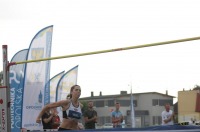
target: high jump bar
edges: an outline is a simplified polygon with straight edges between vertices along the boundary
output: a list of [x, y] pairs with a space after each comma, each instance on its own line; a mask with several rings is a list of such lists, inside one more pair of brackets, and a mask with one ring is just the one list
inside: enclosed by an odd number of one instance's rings
[[41, 61], [52, 60], [66, 58], [68, 58], [82, 56], [97, 54], [112, 52], [127, 50], [140, 48], [149, 47], [163, 45], [177, 43], [183, 42], [196, 40], [200, 39], [200, 37], [191, 37], [193, 38], [189, 38], [174, 40], [162, 42], [160, 42], [145, 44], [133, 46], [125, 47], [120, 48], [112, 49], [97, 51], [83, 53], [68, 55], [61, 56], [55, 57], [45, 58], [33, 60], [30, 60], [18, 62], [13, 62], [9, 64], [9, 66], [19, 64], [28, 63]]

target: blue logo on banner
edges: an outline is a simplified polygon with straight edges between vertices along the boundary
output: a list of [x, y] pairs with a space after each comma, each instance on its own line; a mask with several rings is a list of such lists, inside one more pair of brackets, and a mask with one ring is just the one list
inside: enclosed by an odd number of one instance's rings
[[41, 103], [42, 103], [42, 93], [40, 89], [40, 93], [38, 97], [38, 102]]

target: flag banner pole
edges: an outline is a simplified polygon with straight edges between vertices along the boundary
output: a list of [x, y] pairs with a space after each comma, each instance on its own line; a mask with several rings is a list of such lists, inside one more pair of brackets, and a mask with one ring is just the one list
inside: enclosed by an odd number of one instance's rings
[[90, 55], [95, 54], [99, 54], [103, 53], [114, 52], [118, 51], [127, 50], [141, 48], [156, 46], [170, 44], [184, 42], [188, 41], [199, 40], [200, 38], [200, 37], [194, 37], [192, 38], [188, 38], [176, 40], [167, 41], [163, 42], [152, 43], [148, 44], [136, 45], [137, 46], [124, 47], [120, 48], [112, 49], [97, 51], [82, 53], [69, 55], [54, 57], [46, 58], [31, 60], [24, 61], [12, 63], [11, 65], [19, 64], [28, 63], [41, 61], [52, 60], [66, 58], [68, 58], [82, 56]]
[[135, 111], [133, 101], [134, 101], [132, 91], [132, 83], [131, 86], [131, 109], [130, 107], [131, 111], [131, 128], [135, 128], [136, 127], [135, 122]]

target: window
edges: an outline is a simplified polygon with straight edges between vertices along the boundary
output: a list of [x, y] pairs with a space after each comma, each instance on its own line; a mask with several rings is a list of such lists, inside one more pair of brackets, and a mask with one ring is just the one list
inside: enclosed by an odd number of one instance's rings
[[137, 100], [133, 100], [134, 107], [137, 107]]
[[113, 122], [111, 120], [111, 116], [106, 116], [105, 118], [105, 122], [108, 123]]
[[173, 100], [169, 99], [153, 99], [152, 102], [152, 106], [163, 106], [167, 103], [169, 103], [172, 107], [173, 103]]
[[[130, 100], [117, 100], [117, 102], [119, 102], [121, 106], [127, 106], [125, 107], [130, 106], [131, 103]], [[137, 100], [133, 100], [134, 107], [137, 107]]]
[[152, 106], [158, 106], [159, 104], [158, 100], [159, 101], [158, 99], [153, 99], [152, 102]]
[[100, 101], [96, 101], [95, 103], [97, 108], [98, 107], [104, 107], [104, 100]]
[[111, 107], [109, 106], [115, 106], [114, 101], [115, 100], [107, 100], [107, 106]]
[[172, 107], [173, 105], [173, 100], [167, 99], [160, 99], [159, 102], [160, 107], [161, 106], [165, 106], [166, 103], [169, 103]]
[[118, 100], [117, 102], [121, 103], [120, 104], [120, 106], [130, 106], [130, 100]]
[[161, 123], [161, 119], [162, 121], [161, 116], [153, 116], [153, 125], [160, 125]]
[[105, 123], [104, 118], [105, 117], [98, 117], [99, 121], [98, 123], [102, 125]]

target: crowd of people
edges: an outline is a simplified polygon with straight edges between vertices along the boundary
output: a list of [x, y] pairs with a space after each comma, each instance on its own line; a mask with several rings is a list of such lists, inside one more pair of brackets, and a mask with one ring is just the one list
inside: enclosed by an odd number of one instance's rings
[[[93, 102], [89, 101], [87, 105], [87, 110], [84, 110], [83, 114], [82, 111], [83, 105], [79, 102], [79, 98], [81, 94], [81, 88], [79, 85], [75, 85], [71, 87], [69, 96], [68, 96], [66, 100], [63, 100], [49, 104], [48, 104], [44, 107], [43, 108], [39, 114], [36, 120], [37, 123], [41, 123], [42, 121], [43, 129], [58, 129], [58, 131], [69, 130], [93, 129], [95, 129], [95, 125], [98, 121], [98, 117], [97, 113], [93, 108]], [[115, 106], [115, 110], [111, 112], [112, 125], [113, 123], [113, 128], [122, 128], [122, 123], [124, 119], [123, 113], [120, 110], [120, 103], [116, 101]], [[162, 125], [173, 125], [173, 122], [174, 114], [172, 110], [170, 110], [170, 105], [168, 102], [165, 106], [165, 110], [161, 113], [162, 121]], [[62, 112], [63, 118], [61, 123], [60, 121], [60, 117], [58, 116], [57, 107], [61, 107], [62, 108]], [[83, 118], [84, 122], [84, 126], [82, 123], [82, 117], [85, 117]]]

